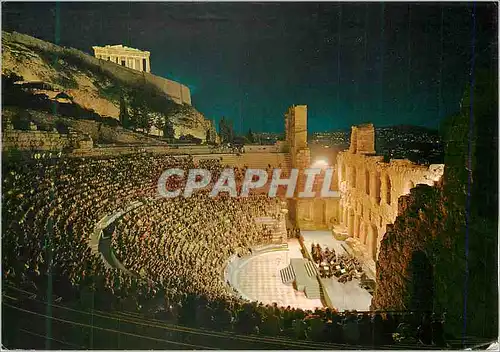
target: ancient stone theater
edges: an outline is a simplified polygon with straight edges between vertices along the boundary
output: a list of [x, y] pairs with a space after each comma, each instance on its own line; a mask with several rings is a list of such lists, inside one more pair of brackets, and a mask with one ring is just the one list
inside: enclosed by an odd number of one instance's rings
[[350, 145], [349, 149], [339, 153], [337, 157], [337, 167], [340, 193], [339, 220], [341, 227], [346, 228], [349, 237], [357, 239], [367, 256], [375, 261], [378, 254], [380, 242], [385, 234], [387, 225], [392, 224], [398, 215], [398, 200], [400, 196], [407, 194], [418, 184], [426, 184], [432, 186], [441, 178], [444, 170], [444, 165], [418, 165], [408, 160], [404, 159], [385, 161], [383, 156], [376, 156], [375, 151], [375, 133], [373, 124], [367, 124], [352, 127]]

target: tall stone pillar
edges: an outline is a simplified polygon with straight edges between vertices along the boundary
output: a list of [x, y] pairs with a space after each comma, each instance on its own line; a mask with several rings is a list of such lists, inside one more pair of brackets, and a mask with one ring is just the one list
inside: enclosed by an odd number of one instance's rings
[[150, 64], [150, 60], [148, 57], [146, 60], [146, 72], [150, 73], [149, 72], [151, 71]]

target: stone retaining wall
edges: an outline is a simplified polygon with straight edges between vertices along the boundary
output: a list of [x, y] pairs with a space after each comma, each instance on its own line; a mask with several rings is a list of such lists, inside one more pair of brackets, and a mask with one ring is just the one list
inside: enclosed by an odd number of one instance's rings
[[2, 136], [2, 150], [11, 150], [15, 149], [20, 150], [36, 150], [59, 151], [72, 146], [72, 142], [67, 134], [61, 134], [57, 132], [45, 131], [25, 131], [11, 130], [9, 131], [3, 131]]

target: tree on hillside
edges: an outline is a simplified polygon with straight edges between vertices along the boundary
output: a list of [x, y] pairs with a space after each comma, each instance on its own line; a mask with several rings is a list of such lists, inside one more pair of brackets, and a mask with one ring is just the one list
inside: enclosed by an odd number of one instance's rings
[[166, 138], [175, 138], [175, 131], [173, 127], [173, 125], [171, 121], [168, 117], [165, 117], [165, 121], [163, 127], [163, 137]]
[[123, 127], [128, 129], [132, 127], [132, 122], [129, 115], [127, 106], [124, 98], [123, 95], [120, 98], [120, 112], [119, 119]]
[[246, 134], [246, 139], [247, 139], [249, 143], [255, 143], [255, 139], [254, 134], [253, 134], [251, 129], [249, 129], [247, 135]]
[[219, 125], [219, 133], [223, 142], [226, 143], [232, 143], [234, 138], [234, 135], [232, 123], [224, 117], [221, 118]]
[[210, 142], [211, 144], [211, 135], [210, 130], [209, 128], [206, 132], [205, 143], [209, 144]]
[[153, 122], [150, 117], [147, 110], [146, 97], [143, 91], [139, 90], [135, 90], [132, 94], [130, 105], [131, 109], [131, 115], [134, 127], [140, 129], [142, 129], [148, 133], [149, 133], [151, 127]]
[[226, 142], [227, 138], [227, 125], [225, 117], [222, 117], [220, 121], [219, 122], [219, 132], [221, 139], [222, 142]]

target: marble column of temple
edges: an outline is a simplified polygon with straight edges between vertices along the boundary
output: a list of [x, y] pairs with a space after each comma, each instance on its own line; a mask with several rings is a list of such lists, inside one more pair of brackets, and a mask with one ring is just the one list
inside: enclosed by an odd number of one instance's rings
[[108, 45], [104, 47], [93, 46], [94, 52], [96, 57], [100, 59], [109, 61], [135, 70], [149, 72], [151, 71], [150, 60], [150, 52], [146, 51], [142, 51], [137, 49], [126, 47], [122, 45], [114, 45], [112, 46]]

